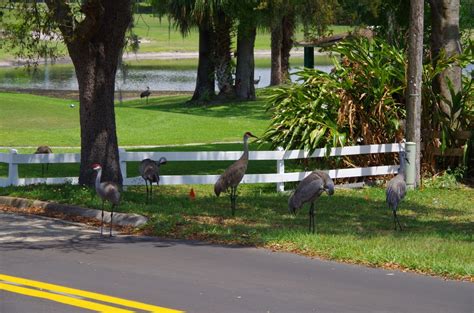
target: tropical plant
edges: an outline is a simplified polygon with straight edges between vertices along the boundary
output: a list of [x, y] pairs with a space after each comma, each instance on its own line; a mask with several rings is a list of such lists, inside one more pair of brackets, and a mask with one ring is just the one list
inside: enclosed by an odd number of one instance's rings
[[404, 58], [400, 51], [380, 40], [356, 39], [333, 46], [328, 50], [341, 56], [341, 62], [334, 57], [334, 68], [329, 74], [318, 70], [305, 69], [297, 73], [302, 83], [271, 90], [268, 107], [273, 113], [272, 122], [262, 139], [271, 142], [273, 146], [282, 146], [288, 149], [303, 149], [311, 151], [319, 147], [330, 147], [362, 143], [368, 144], [395, 141], [401, 138], [400, 122], [404, 117], [405, 112], [401, 102], [404, 85]]
[[[334, 68], [329, 74], [318, 70], [304, 69], [296, 74], [302, 83], [271, 89], [268, 98], [268, 109], [273, 112], [271, 124], [261, 139], [271, 143], [274, 147], [281, 146], [287, 149], [304, 149], [310, 151], [323, 147], [327, 148], [349, 144], [378, 144], [390, 142], [399, 142], [404, 136], [406, 77], [405, 79], [406, 61], [403, 51], [378, 38], [371, 40], [360, 38], [342, 42], [327, 49], [330, 53], [336, 53], [340, 58], [334, 57]], [[434, 157], [429, 151], [439, 147], [445, 148], [458, 145], [455, 135], [457, 131], [470, 129], [473, 118], [473, 84], [471, 78], [465, 77], [462, 91], [456, 92], [452, 87], [448, 112], [441, 107], [441, 96], [433, 89], [432, 80], [436, 75], [454, 64], [461, 67], [473, 62], [472, 57], [467, 54], [448, 58], [440, 58], [434, 67], [431, 62], [424, 65], [423, 90], [422, 138], [424, 143], [424, 163], [433, 163]], [[362, 156], [356, 159], [343, 158], [347, 165], [358, 165], [380, 164], [384, 154], [376, 157]]]

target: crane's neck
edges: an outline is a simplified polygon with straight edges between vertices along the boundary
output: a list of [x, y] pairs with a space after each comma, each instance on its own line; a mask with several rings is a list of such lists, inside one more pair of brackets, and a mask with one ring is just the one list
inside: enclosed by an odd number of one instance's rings
[[243, 140], [244, 148], [244, 152], [241, 158], [242, 159], [248, 159], [249, 155], [248, 142], [248, 137], [246, 136], [244, 136]]
[[102, 169], [101, 168], [97, 170], [97, 174], [95, 182], [95, 185], [96, 189], [100, 188], [101, 178], [102, 173]]
[[401, 155], [400, 158], [400, 164], [398, 172], [398, 174], [402, 175], [406, 175], [405, 174], [406, 163], [405, 156]]

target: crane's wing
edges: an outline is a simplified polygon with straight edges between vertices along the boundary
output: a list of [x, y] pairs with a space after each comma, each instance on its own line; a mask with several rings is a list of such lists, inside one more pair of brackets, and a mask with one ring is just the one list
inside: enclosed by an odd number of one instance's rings
[[226, 169], [224, 173], [220, 176], [215, 184], [214, 189], [217, 196], [222, 192], [226, 191], [230, 187], [236, 187], [241, 181], [245, 174], [247, 167], [247, 162], [243, 160], [238, 160]]
[[293, 204], [298, 208], [302, 206], [306, 202], [311, 201], [317, 197], [323, 192], [324, 188], [324, 183], [322, 179], [317, 174], [311, 173], [299, 183], [292, 198]]
[[406, 184], [402, 177], [401, 176], [397, 176], [393, 178], [392, 178], [387, 185], [386, 196], [386, 201], [389, 207], [393, 209], [396, 209], [401, 200], [405, 197], [406, 191]]

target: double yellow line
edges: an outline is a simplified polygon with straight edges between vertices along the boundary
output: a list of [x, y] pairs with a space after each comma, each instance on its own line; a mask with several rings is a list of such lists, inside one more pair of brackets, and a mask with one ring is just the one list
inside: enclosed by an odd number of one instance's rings
[[115, 304], [125, 307], [153, 313], [183, 313], [183, 311], [175, 310], [124, 299], [100, 294], [72, 288], [52, 284], [1, 274], [0, 275], [0, 290], [11, 292], [33, 297], [45, 299], [69, 305], [104, 313], [132, 313], [136, 311], [115, 307], [108, 305], [90, 301], [88, 300], [96, 300], [104, 303]]

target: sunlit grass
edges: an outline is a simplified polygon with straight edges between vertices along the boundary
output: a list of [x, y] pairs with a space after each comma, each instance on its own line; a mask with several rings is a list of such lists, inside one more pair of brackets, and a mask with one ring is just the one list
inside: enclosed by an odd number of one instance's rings
[[[127, 101], [115, 107], [119, 145], [123, 146], [142, 145], [155, 145], [197, 143], [210, 143], [218, 141], [233, 141], [240, 140], [244, 131], [251, 131], [260, 135], [268, 125], [269, 119], [264, 107], [264, 101], [242, 102], [205, 106], [196, 106], [188, 104], [189, 96], [160, 96], [150, 97], [148, 105], [142, 99]], [[80, 146], [79, 112], [77, 102], [75, 108], [68, 107], [72, 101], [26, 94], [0, 93], [0, 146], [36, 146], [40, 145], [61, 146]]]

